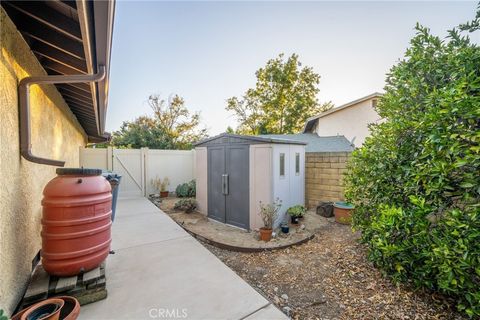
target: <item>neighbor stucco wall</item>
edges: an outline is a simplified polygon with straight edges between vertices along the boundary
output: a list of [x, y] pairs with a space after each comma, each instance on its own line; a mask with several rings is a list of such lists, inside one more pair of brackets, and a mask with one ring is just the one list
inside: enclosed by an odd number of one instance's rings
[[368, 124], [378, 122], [380, 117], [372, 106], [372, 99], [368, 99], [357, 104], [327, 115], [318, 119], [314, 131], [320, 136], [330, 136], [343, 135], [350, 141], [355, 138], [354, 145], [358, 147], [362, 145], [368, 135], [369, 135]]
[[199, 147], [195, 149], [195, 164], [196, 192], [196, 199], [197, 203], [198, 211], [207, 216], [208, 210], [208, 168], [207, 155], [208, 155], [206, 147]]
[[250, 169], [249, 174], [250, 188], [249, 192], [250, 204], [250, 230], [257, 230], [263, 226], [262, 220], [259, 214], [260, 210], [260, 201], [264, 203], [271, 203], [273, 194], [272, 163], [272, 146], [268, 144], [260, 144], [256, 145], [250, 145], [249, 160], [249, 165]]
[[[32, 260], [41, 247], [40, 229], [42, 191], [47, 182], [55, 176], [55, 167], [31, 163], [21, 158], [19, 148], [19, 125], [17, 85], [22, 78], [35, 75], [45, 75], [45, 72], [15, 27], [2, 8], [0, 12], [1, 53], [0, 68], [0, 131], [1, 135], [0, 148], [0, 179], [1, 183], [0, 230], [0, 307], [10, 316], [24, 292], [31, 270]], [[79, 163], [79, 147], [86, 144], [86, 135], [54, 86], [31, 86], [31, 121], [33, 153], [38, 156], [66, 160], [66, 167], [76, 167]]]

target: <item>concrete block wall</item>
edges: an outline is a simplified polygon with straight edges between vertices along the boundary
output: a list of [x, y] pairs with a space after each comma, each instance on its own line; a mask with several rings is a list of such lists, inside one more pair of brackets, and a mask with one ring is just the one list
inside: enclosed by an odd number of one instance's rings
[[343, 175], [346, 170], [347, 163], [351, 153], [349, 152], [327, 152], [323, 153], [306, 153], [306, 160], [305, 164], [306, 168], [305, 174], [306, 192], [306, 204], [308, 208], [314, 208], [321, 201], [339, 201], [344, 200]]

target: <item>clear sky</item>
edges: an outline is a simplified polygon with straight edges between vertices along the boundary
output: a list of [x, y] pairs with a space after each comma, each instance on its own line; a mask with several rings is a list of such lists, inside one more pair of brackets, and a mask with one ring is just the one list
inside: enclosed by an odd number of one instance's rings
[[212, 135], [222, 132], [229, 126], [236, 127], [236, 119], [225, 110], [227, 98], [240, 95], [255, 84], [255, 71], [280, 53], [298, 53], [302, 63], [311, 67], [321, 75], [319, 98], [321, 102], [330, 100], [339, 105], [383, 89], [386, 73], [405, 52], [417, 21], [431, 29], [434, 34], [445, 36], [448, 29], [473, 18], [477, 2], [229, 2], [189, 2], [117, 1], [111, 66], [109, 104], [107, 118], [107, 131], [116, 131], [124, 120], [132, 120], [138, 116], [151, 113], [146, 100], [150, 94], [157, 93], [166, 98], [174, 92], [185, 98], [187, 107], [192, 111], [200, 111], [203, 123]]

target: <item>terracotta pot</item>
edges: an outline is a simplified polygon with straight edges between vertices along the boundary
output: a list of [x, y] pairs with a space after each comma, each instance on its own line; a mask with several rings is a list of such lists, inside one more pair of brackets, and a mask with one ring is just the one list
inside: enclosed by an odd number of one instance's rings
[[[76, 298], [68, 296], [59, 296], [54, 298], [56, 299], [64, 300], [64, 304], [60, 311], [59, 320], [75, 320], [78, 318], [80, 311], [80, 304]], [[11, 320], [21, 320], [23, 315], [31, 308], [36, 305], [31, 306], [26, 308], [20, 311], [20, 312], [13, 316]]]
[[160, 198], [165, 198], [169, 196], [169, 191], [160, 191]]
[[21, 315], [20, 320], [59, 320], [60, 316], [61, 310], [65, 303], [63, 299], [51, 298], [40, 302], [30, 307]]
[[260, 239], [267, 242], [271, 240], [272, 236], [272, 231], [274, 231], [270, 228], [262, 228], [264, 227], [260, 228]]
[[333, 204], [334, 208], [334, 212], [335, 220], [337, 223], [349, 225], [350, 223], [351, 225], [352, 215], [354, 208], [353, 206], [344, 202], [337, 202]]
[[70, 296], [62, 296], [58, 297], [54, 297], [60, 299], [64, 300], [64, 305], [60, 313], [60, 320], [76, 320], [78, 317], [80, 313], [80, 305], [79, 301], [75, 298]]

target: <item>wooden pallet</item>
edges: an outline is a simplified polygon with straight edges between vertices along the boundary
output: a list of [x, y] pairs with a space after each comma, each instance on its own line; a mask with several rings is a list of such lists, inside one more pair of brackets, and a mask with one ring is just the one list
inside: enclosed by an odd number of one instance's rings
[[47, 298], [63, 295], [73, 296], [83, 305], [107, 298], [105, 270], [105, 261], [97, 268], [85, 273], [71, 277], [58, 277], [47, 274], [40, 262], [36, 267], [33, 272], [26, 292], [22, 300], [20, 307], [22, 309]]

